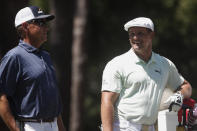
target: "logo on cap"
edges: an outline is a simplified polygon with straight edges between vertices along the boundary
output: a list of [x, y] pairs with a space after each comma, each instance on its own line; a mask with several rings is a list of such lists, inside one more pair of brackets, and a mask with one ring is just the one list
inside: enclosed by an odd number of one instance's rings
[[39, 14], [43, 13], [44, 12], [40, 9], [42, 8], [39, 8], [38, 13]]

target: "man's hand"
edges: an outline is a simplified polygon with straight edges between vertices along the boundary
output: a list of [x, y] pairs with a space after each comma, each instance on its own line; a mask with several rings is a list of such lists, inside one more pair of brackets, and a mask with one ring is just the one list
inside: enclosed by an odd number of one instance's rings
[[181, 109], [183, 102], [183, 94], [182, 96], [181, 92], [177, 92], [175, 93], [166, 100], [168, 101], [163, 102], [169, 106], [169, 111], [173, 111], [177, 112]]
[[102, 128], [103, 128], [102, 131], [113, 131], [113, 127], [114, 115], [114, 105], [119, 95], [119, 94], [114, 92], [102, 91], [101, 104], [101, 112]]
[[7, 96], [4, 94], [0, 94], [0, 115], [3, 120], [10, 130], [11, 131], [20, 131], [20, 130], [17, 125], [14, 117], [11, 112], [9, 105], [9, 103], [7, 99]]
[[66, 129], [63, 122], [62, 117], [60, 114], [57, 119], [57, 122], [59, 131], [66, 131]]

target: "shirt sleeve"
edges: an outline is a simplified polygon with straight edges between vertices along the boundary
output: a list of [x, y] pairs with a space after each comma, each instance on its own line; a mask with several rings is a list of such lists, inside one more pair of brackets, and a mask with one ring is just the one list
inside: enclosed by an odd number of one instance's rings
[[168, 60], [170, 66], [169, 67], [169, 73], [168, 82], [167, 86], [173, 90], [173, 91], [177, 89], [184, 81], [184, 79], [179, 73], [176, 67], [173, 62], [172, 62]]
[[0, 92], [3, 93], [4, 93], [9, 96], [12, 96], [15, 91], [18, 79], [19, 79], [19, 73], [18, 66], [16, 58], [16, 56], [11, 55], [7, 55], [3, 57], [1, 61], [0, 68]]
[[117, 65], [110, 61], [106, 66], [103, 72], [102, 81], [102, 87], [101, 91], [109, 91], [113, 92], [120, 93], [121, 89], [121, 85], [120, 74], [118, 71], [118, 69]]

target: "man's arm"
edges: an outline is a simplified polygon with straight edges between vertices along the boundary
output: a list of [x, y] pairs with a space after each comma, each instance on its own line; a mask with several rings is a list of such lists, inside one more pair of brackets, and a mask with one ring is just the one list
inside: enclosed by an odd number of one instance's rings
[[182, 94], [184, 98], [190, 98], [192, 94], [192, 88], [189, 82], [185, 80], [184, 80], [183, 84], [180, 86], [181, 90], [180, 88], [181, 94]]
[[167, 99], [164, 103], [168, 105], [169, 107], [170, 112], [172, 110], [176, 112], [179, 111], [182, 106], [183, 102], [184, 97], [185, 98], [187, 99], [191, 97], [192, 93], [192, 88], [190, 84], [190, 83], [185, 80], [184, 80], [183, 84], [176, 90], [174, 94]]
[[61, 115], [59, 115], [57, 119], [57, 122], [59, 131], [66, 131], [66, 130], [63, 123]]
[[14, 117], [11, 112], [9, 105], [9, 103], [5, 94], [0, 94], [0, 115], [3, 120], [8, 127], [11, 131], [20, 131], [16, 124], [15, 118]]
[[119, 95], [118, 93], [110, 92], [103, 91], [102, 93], [101, 102], [101, 117], [103, 129], [103, 131], [113, 131], [113, 127], [114, 113], [114, 106], [115, 102], [117, 99]]

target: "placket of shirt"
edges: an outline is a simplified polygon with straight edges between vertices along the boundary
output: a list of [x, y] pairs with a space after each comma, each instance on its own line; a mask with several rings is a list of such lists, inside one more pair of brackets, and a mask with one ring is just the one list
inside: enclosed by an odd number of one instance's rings
[[[47, 70], [46, 72], [47, 68], [46, 63], [41, 53], [36, 54], [39, 56], [41, 63], [42, 69], [43, 67], [44, 74], [46, 77]], [[47, 80], [48, 82], [48, 79], [49, 78], [45, 77]]]
[[47, 65], [45, 61], [42, 56], [41, 54], [40, 56], [41, 60], [43, 69], [44, 69], [44, 73], [46, 80], [47, 83], [46, 83], [48, 87], [49, 83], [48, 84], [49, 81], [49, 77], [48, 79], [49, 75], [46, 73], [48, 73], [47, 70]]
[[[145, 65], [144, 63], [144, 68], [146, 73], [147, 85], [150, 86], [152, 82], [152, 80], [150, 76], [149, 75], [149, 74], [151, 63], [146, 63]], [[147, 106], [151, 106], [150, 105], [149, 101], [150, 102], [149, 100]], [[147, 92], [149, 92], [148, 96], [150, 97], [150, 91]]]
[[42, 56], [43, 55], [39, 55], [41, 60], [42, 66], [44, 70], [45, 73], [46, 71], [46, 64]]
[[151, 79], [149, 75], [149, 69], [150, 63], [143, 63], [143, 67], [144, 67], [147, 81], [147, 85], [150, 85], [151, 81]]

